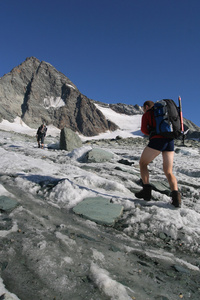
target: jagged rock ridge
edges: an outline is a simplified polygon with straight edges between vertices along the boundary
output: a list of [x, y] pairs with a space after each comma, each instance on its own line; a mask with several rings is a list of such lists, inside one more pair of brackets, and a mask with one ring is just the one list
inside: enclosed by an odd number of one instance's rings
[[93, 101], [82, 94], [78, 89], [65, 75], [58, 71], [50, 64], [43, 61], [41, 63], [36, 57], [31, 57], [26, 59], [23, 63], [16, 67], [9, 73], [0, 78], [0, 119], [5, 119], [12, 122], [17, 116], [21, 117], [24, 122], [31, 127], [35, 128], [42, 122], [53, 125], [61, 129], [67, 127], [84, 135], [89, 136], [96, 135], [107, 130], [117, 130], [117, 125], [106, 119], [102, 113], [96, 107]]
[[123, 104], [124, 103], [109, 104], [98, 101], [93, 101], [97, 104], [103, 107], [110, 108], [114, 111], [118, 113], [127, 114], [125, 115], [130, 115], [143, 114], [143, 110], [142, 107], [136, 104], [137, 105]]
[[195, 139], [200, 140], [200, 127], [199, 127], [196, 125], [191, 121], [184, 118], [184, 129], [187, 133], [186, 134], [186, 138], [191, 139]]

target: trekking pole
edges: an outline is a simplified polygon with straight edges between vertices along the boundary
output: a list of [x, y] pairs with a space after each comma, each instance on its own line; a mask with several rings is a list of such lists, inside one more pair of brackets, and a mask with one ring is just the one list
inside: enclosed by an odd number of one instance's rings
[[184, 125], [183, 120], [182, 107], [181, 98], [179, 95], [178, 99], [179, 103], [179, 111], [180, 115], [181, 127], [181, 131], [183, 135], [183, 145], [184, 143], [184, 137], [185, 139], [184, 132]]

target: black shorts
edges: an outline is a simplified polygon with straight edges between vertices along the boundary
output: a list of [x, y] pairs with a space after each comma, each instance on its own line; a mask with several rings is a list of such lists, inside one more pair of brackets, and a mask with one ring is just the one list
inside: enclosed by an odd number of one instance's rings
[[149, 147], [162, 152], [165, 151], [174, 151], [174, 141], [173, 139], [165, 138], [152, 138], [149, 142], [148, 147]]
[[37, 139], [38, 143], [39, 142], [41, 141], [42, 145], [44, 142], [44, 136], [42, 135], [43, 136], [39, 135]]

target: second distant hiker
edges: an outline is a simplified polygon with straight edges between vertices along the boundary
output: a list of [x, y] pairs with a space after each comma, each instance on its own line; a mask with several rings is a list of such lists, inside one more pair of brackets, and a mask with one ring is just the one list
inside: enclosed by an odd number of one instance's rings
[[38, 128], [36, 136], [38, 144], [38, 148], [40, 148], [40, 142], [43, 150], [44, 147], [44, 139], [46, 135], [47, 130], [47, 126], [46, 128], [45, 124], [43, 124]]

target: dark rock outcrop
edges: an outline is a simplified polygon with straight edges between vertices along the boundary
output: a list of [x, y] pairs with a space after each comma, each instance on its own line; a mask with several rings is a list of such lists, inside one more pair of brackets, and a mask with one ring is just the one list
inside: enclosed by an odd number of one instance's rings
[[105, 118], [103, 114], [97, 109], [93, 101], [80, 93], [78, 89], [65, 75], [58, 71], [50, 64], [32, 57], [26, 59], [23, 63], [16, 67], [9, 73], [0, 78], [0, 120], [5, 119], [11, 122], [18, 116], [29, 126], [35, 128], [43, 122], [48, 124], [52, 124], [60, 129], [64, 128], [65, 126], [86, 136], [92, 136], [108, 130], [116, 130], [118, 127], [113, 123]]
[[94, 102], [95, 103], [102, 107], [110, 108], [114, 111], [118, 113], [129, 115], [143, 114], [143, 110], [142, 107], [136, 104], [137, 105], [131, 105], [120, 103], [113, 104], [109, 104], [98, 101], [93, 100]]
[[118, 113], [121, 113], [129, 115], [143, 114], [143, 112], [142, 108], [138, 105], [128, 105], [126, 104], [118, 103], [116, 104], [110, 104], [109, 107], [113, 110]]
[[187, 133], [186, 134], [186, 138], [189, 139], [195, 139], [200, 140], [200, 127], [199, 127], [196, 125], [191, 121], [184, 118], [184, 129]]

